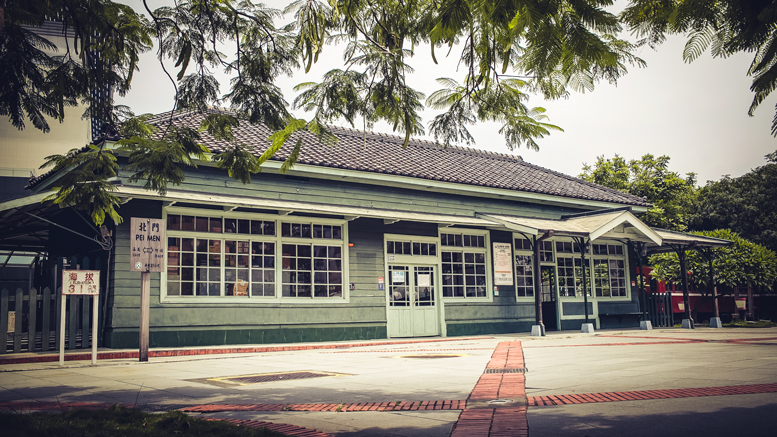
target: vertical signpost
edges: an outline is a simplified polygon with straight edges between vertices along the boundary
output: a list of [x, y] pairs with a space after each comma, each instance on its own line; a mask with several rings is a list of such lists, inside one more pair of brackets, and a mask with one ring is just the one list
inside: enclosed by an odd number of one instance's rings
[[[71, 296], [75, 297], [89, 295], [93, 296], [92, 327], [91, 345], [92, 347], [92, 365], [96, 365], [97, 355], [97, 341], [98, 337], [97, 333], [98, 321], [99, 297], [100, 271], [96, 270], [62, 270], [62, 295], [60, 333], [60, 353], [59, 357], [60, 365], [64, 365], [64, 349], [66, 326], [66, 297]], [[82, 342], [85, 342], [87, 337], [85, 329], [82, 335]], [[74, 337], [71, 342], [75, 341]]]
[[143, 362], [148, 361], [150, 297], [150, 272], [163, 272], [165, 261], [164, 245], [165, 237], [165, 222], [161, 219], [153, 219], [132, 217], [131, 222], [131, 244], [130, 271], [141, 271], [141, 284], [139, 344], [139, 361]]

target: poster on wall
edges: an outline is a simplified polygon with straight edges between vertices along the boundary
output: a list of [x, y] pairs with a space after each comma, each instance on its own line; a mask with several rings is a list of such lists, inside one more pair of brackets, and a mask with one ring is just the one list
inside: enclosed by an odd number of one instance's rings
[[493, 255], [494, 285], [513, 285], [513, 279], [512, 256], [510, 243], [505, 243], [493, 242]]

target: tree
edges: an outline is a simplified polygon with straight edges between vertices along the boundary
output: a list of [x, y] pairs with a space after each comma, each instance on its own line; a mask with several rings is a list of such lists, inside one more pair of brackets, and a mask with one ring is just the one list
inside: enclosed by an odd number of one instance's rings
[[688, 227], [688, 216], [691, 210], [695, 196], [695, 173], [688, 173], [684, 179], [676, 172], [669, 171], [668, 166], [670, 158], [666, 156], [655, 157], [651, 154], [646, 154], [641, 159], [628, 161], [617, 155], [611, 159], [606, 159], [600, 155], [593, 166], [584, 164], [583, 172], [579, 175], [582, 179], [644, 198], [653, 206], [640, 218], [648, 225], [672, 230], [685, 231]]
[[[714, 286], [723, 285], [720, 295], [730, 293], [736, 286], [745, 285], [763, 291], [774, 290], [777, 283], [777, 254], [761, 245], [750, 242], [731, 230], [723, 230], [692, 232], [695, 234], [733, 241], [732, 245], [711, 249], [713, 277], [711, 281], [709, 262], [705, 255], [696, 250], [687, 251], [686, 266], [691, 273], [689, 280], [700, 290], [706, 290], [708, 298]], [[653, 255], [648, 260], [653, 269], [652, 277], [658, 280], [676, 284], [681, 282], [682, 278], [677, 254], [673, 252]]]
[[[478, 121], [498, 121], [508, 146], [538, 148], [534, 140], [559, 127], [546, 123], [544, 109], [526, 105], [530, 91], [548, 98], [564, 97], [571, 91], [592, 90], [597, 80], [617, 81], [629, 65], [645, 65], [631, 53], [632, 45], [614, 36], [622, 29], [616, 17], [602, 8], [612, 5], [612, 0], [573, 1], [517, 0], [511, 2], [463, 0], [385, 0], [298, 0], [284, 11], [295, 18], [287, 26], [275, 27], [281, 12], [247, 0], [184, 0], [152, 11], [144, 0], [146, 17], [110, 0], [5, 0], [0, 5], [0, 115], [8, 116], [20, 130], [28, 118], [36, 129], [48, 129], [43, 114], [62, 119], [64, 106], [86, 101], [90, 115], [102, 121], [112, 135], [131, 113], [114, 105], [109, 92], [128, 92], [139, 54], [156, 41], [160, 61], [172, 59], [178, 72], [167, 75], [178, 91], [171, 108], [202, 111], [211, 106], [229, 106], [230, 112], [213, 115], [200, 129], [234, 143], [231, 150], [214, 159], [234, 178], [245, 182], [297, 131], [304, 128], [317, 134], [322, 141], [335, 141], [325, 124], [341, 118], [353, 125], [360, 117], [369, 128], [377, 121], [387, 121], [407, 139], [425, 132], [420, 113], [425, 95], [407, 84], [406, 78], [412, 71], [406, 61], [427, 43], [433, 60], [439, 48], [459, 51], [462, 78], [439, 80], [444, 88], [431, 94], [425, 104], [446, 111], [432, 120], [428, 129], [442, 145], [474, 141], [466, 127]], [[130, 120], [119, 152], [128, 154], [134, 180], [146, 180], [146, 187], [164, 193], [168, 184], [183, 181], [181, 167], [210, 157], [199, 141], [200, 132], [174, 126], [165, 132], [156, 132], [140, 118]], [[97, 224], [107, 215], [117, 220], [121, 219], [113, 208], [118, 203], [105, 180], [117, 171], [116, 160], [101, 155], [114, 153], [99, 147], [88, 160], [71, 153], [49, 157], [55, 170], [85, 165], [93, 157], [91, 172], [79, 172], [64, 180], [54, 200], [90, 211]], [[300, 83], [293, 106], [312, 112], [309, 120], [294, 118], [275, 78], [310, 66], [335, 43], [344, 43], [344, 68], [329, 71], [320, 83]], [[59, 17], [64, 28], [74, 32], [78, 50], [68, 50], [62, 58], [48, 55], [40, 48], [53, 46], [25, 26], [40, 26], [47, 17]], [[230, 130], [242, 123], [264, 123], [276, 132], [266, 153], [257, 159], [235, 140]], [[223, 94], [211, 71], [219, 68], [232, 75], [229, 90]], [[300, 142], [283, 168], [288, 169], [299, 154]], [[92, 90], [101, 90], [103, 98], [91, 98]], [[82, 192], [89, 185], [92, 194]]]
[[[777, 3], [770, 0], [630, 0], [630, 4], [620, 15], [621, 21], [631, 27], [632, 32], [642, 39], [640, 43], [654, 47], [664, 41], [666, 34], [682, 34], [688, 37], [683, 55], [686, 62], [691, 62], [699, 57], [709, 48], [713, 57], [725, 57], [740, 52], [755, 53], [747, 75], [754, 77], [750, 89], [755, 94], [748, 112], [751, 116], [762, 101], [777, 87]], [[772, 134], [777, 137], [777, 113], [771, 127]]]
[[777, 151], [766, 156], [767, 164], [759, 167], [738, 178], [724, 177], [719, 181], [711, 181], [699, 190], [696, 208], [690, 220], [694, 229], [709, 230], [724, 228], [731, 229], [742, 236], [773, 251], [777, 251]]
[[[692, 234], [732, 241], [734, 244], [724, 247], [711, 249], [713, 261], [714, 284], [710, 284], [709, 263], [706, 257], [697, 250], [691, 250], [687, 252], [686, 265], [689, 271], [693, 273], [690, 278], [691, 282], [703, 289], [715, 285], [722, 285], [730, 289], [748, 283], [755, 287], [765, 291], [773, 290], [777, 276], [777, 254], [761, 245], [748, 241], [736, 233], [725, 229], [712, 231], [694, 231]], [[680, 283], [682, 278], [677, 253], [668, 253], [652, 255], [649, 260], [650, 264], [654, 269], [651, 275], [658, 280], [673, 283]]]

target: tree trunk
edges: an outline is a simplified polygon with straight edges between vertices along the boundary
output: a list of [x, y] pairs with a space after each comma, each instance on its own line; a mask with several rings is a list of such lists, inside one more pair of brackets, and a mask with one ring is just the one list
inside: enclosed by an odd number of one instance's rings
[[752, 286], [750, 282], [748, 282], [747, 285], [747, 316], [749, 320], [755, 320], [754, 316], [753, 299]]

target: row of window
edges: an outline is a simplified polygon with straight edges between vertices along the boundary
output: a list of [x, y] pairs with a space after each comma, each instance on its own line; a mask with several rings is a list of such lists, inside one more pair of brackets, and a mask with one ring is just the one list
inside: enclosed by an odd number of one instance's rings
[[[265, 237], [275, 237], [276, 221], [178, 215], [168, 215], [167, 296], [232, 296], [306, 298], [341, 298], [344, 294], [343, 238], [341, 225], [283, 222], [279, 224], [281, 237], [314, 239], [309, 243]], [[441, 280], [442, 296], [448, 298], [488, 298], [488, 273], [486, 237], [482, 235], [443, 233], [440, 240]], [[625, 262], [621, 245], [593, 244], [591, 250], [595, 257], [585, 271], [590, 296], [592, 289], [597, 297], [613, 297], [626, 296]], [[560, 295], [564, 297], [582, 297], [582, 269], [580, 257], [565, 256], [579, 251], [574, 243], [541, 241], [539, 260], [543, 263], [556, 262]], [[533, 297], [535, 285], [531, 241], [519, 238], [515, 240], [515, 284], [517, 297]], [[437, 256], [437, 243], [389, 240], [386, 244], [386, 254]], [[236, 234], [230, 238], [212, 234]], [[202, 233], [194, 236], [186, 231]]]
[[[214, 217], [172, 214], [167, 216], [167, 231], [187, 231], [213, 233], [223, 233], [272, 236], [276, 236], [276, 222], [272, 220], [260, 220]], [[280, 224], [282, 237], [342, 240], [342, 227], [338, 225], [330, 225], [306, 223], [290, 223], [284, 222]]]
[[[585, 276], [589, 297], [593, 288], [597, 297], [626, 297], [626, 278], [625, 259], [601, 258], [593, 258], [593, 275], [591, 270], [590, 259], [586, 260]], [[583, 267], [581, 258], [575, 257], [558, 256], [556, 266], [558, 277], [559, 297], [583, 297]], [[529, 255], [515, 254], [516, 293], [520, 297], [529, 297], [534, 295], [534, 275], [533, 256]]]

